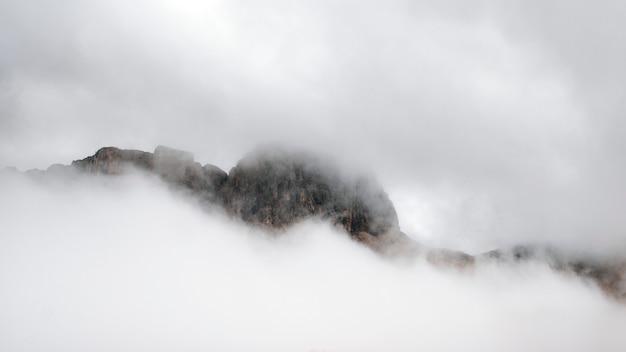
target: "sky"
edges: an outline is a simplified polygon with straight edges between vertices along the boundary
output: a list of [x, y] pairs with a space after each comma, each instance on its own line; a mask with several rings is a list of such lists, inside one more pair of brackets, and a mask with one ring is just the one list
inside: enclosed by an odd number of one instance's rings
[[[159, 145], [190, 151], [198, 162], [214, 164], [227, 171], [258, 145], [275, 144], [306, 149], [332, 158], [346, 169], [372, 174], [388, 193], [397, 210], [402, 231], [423, 244], [477, 253], [520, 243], [546, 243], [577, 252], [602, 256], [626, 253], [626, 187], [625, 140], [626, 126], [626, 3], [615, 0], [406, 1], [172, 0], [110, 0], [20, 1], [0, 0], [0, 167], [37, 168], [84, 158], [105, 145], [151, 151]], [[267, 349], [312, 351], [369, 350], [459, 350], [514, 350], [623, 350], [626, 343], [615, 326], [624, 326], [623, 312], [582, 283], [531, 265], [513, 269], [489, 268], [469, 279], [439, 272], [427, 266], [383, 264], [321, 224], [303, 224], [278, 242], [213, 216], [199, 215], [193, 206], [163, 190], [157, 181], [121, 180], [45, 187], [22, 180], [2, 181], [1, 275], [0, 326], [0, 345], [9, 350], [41, 350], [42, 345], [63, 350], [107, 350], [158, 350], [186, 341], [187, 350], [231, 346], [233, 350], [249, 349], [236, 330]], [[280, 345], [274, 341], [297, 320], [306, 329]], [[119, 222], [102, 222], [104, 213]], [[233, 276], [220, 275], [216, 268], [223, 268]], [[256, 329], [269, 324], [267, 335]]]
[[295, 146], [334, 157], [348, 169], [364, 170], [376, 177], [397, 205], [403, 231], [420, 241], [475, 253], [521, 242], [546, 242], [599, 253], [625, 250], [624, 223], [620, 210], [626, 207], [624, 148], [626, 57], [625, 5], [618, 1], [437, 1], [326, 1], [304, 2], [282, 0], [256, 1], [5, 1], [0, 2], [0, 165], [26, 170], [84, 158], [105, 145], [151, 151], [159, 144], [193, 152], [198, 162], [215, 164], [227, 171], [246, 153], [267, 142]]

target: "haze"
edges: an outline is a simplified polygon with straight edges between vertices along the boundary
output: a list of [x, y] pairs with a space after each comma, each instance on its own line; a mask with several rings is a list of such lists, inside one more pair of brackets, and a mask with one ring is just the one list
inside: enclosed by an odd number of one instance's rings
[[[458, 1], [314, 1], [80, 1], [0, 0], [0, 168], [13, 165], [23, 171], [84, 158], [105, 145], [151, 151], [159, 144], [190, 151], [200, 163], [212, 163], [227, 171], [246, 153], [263, 144], [277, 143], [331, 156], [347, 170], [363, 170], [376, 176], [396, 206], [402, 230], [421, 243], [475, 253], [522, 243], [548, 243], [567, 250], [597, 256], [626, 255], [625, 121], [626, 105], [626, 4], [618, 1]], [[457, 344], [484, 350], [567, 348], [573, 350], [623, 350], [624, 341], [614, 329], [623, 322], [623, 312], [580, 282], [555, 276], [541, 267], [498, 268], [468, 280], [415, 264], [403, 267], [381, 262], [321, 224], [305, 224], [270, 246], [255, 232], [203, 213], [155, 185], [132, 180], [113, 187], [107, 181], [59, 189], [2, 179], [2, 275], [0, 312], [3, 329], [0, 342], [10, 350], [72, 349], [201, 349], [207, 346], [247, 350], [243, 335], [267, 349], [306, 350], [384, 350], [419, 347], [458, 350]], [[328, 281], [341, 287], [347, 294], [325, 292]], [[296, 334], [282, 344], [276, 341], [280, 331]], [[271, 320], [268, 316], [281, 304], [290, 307]], [[316, 294], [322, 304], [305, 305]], [[224, 267], [234, 275], [216, 274]], [[212, 329], [219, 333], [209, 336], [200, 333]], [[295, 333], [293, 320], [304, 326]], [[428, 332], [413, 339], [414, 330]], [[256, 329], [267, 325], [268, 335]]]
[[200, 210], [194, 202], [168, 190], [155, 179], [135, 175], [122, 178], [81, 178], [69, 185], [63, 180], [43, 184], [20, 178], [3, 178], [0, 209], [5, 216], [0, 246], [0, 348], [4, 351], [169, 351], [174, 350], [197, 351], [413, 351], [423, 349], [435, 351], [526, 351], [530, 350], [621, 351], [626, 345], [623, 327], [626, 322], [626, 307], [608, 300], [592, 283], [586, 284], [576, 278], [554, 273], [539, 263], [497, 267], [485, 266], [474, 272], [459, 273], [434, 269], [424, 262], [387, 262], [326, 224], [311, 222], [297, 226], [278, 238]]

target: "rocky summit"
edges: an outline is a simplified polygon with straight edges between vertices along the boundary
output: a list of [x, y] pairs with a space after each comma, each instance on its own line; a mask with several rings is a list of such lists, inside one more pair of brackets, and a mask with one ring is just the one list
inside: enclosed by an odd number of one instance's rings
[[70, 173], [120, 175], [134, 169], [157, 175], [170, 186], [190, 193], [208, 208], [222, 210], [231, 217], [276, 233], [306, 219], [316, 218], [327, 221], [341, 229], [350, 237], [386, 257], [416, 258], [421, 256], [438, 267], [468, 270], [483, 263], [514, 263], [533, 260], [545, 263], [556, 271], [577, 276], [594, 283], [611, 297], [626, 302], [626, 260], [619, 258], [606, 259], [574, 258], [544, 246], [518, 246], [504, 250], [497, 250], [474, 256], [454, 250], [425, 248], [412, 240], [401, 231], [394, 206], [380, 185], [371, 179], [348, 174], [326, 161], [304, 152], [294, 152], [279, 148], [262, 148], [249, 154], [227, 173], [214, 165], [195, 162], [192, 153], [159, 146], [153, 153], [135, 150], [125, 150], [113, 147], [102, 148], [93, 155], [66, 165], [54, 164], [45, 171], [31, 170], [26, 173], [37, 177]]
[[152, 153], [134, 150], [124, 150], [113, 147], [100, 148], [93, 156], [71, 162], [71, 168], [82, 172], [111, 175], [122, 174], [132, 168], [146, 171], [158, 175], [168, 184], [188, 191], [208, 206], [221, 208], [229, 215], [251, 225], [259, 226], [272, 231], [280, 231], [300, 221], [311, 218], [318, 218], [329, 222], [341, 228], [354, 239], [365, 244], [380, 253], [389, 254], [396, 250], [410, 248], [411, 240], [400, 231], [397, 215], [394, 207], [387, 195], [377, 183], [368, 178], [342, 175], [338, 168], [306, 152], [293, 152], [278, 148], [263, 148], [249, 154], [227, 173], [212, 164], [202, 165], [195, 161], [191, 153], [160, 146]]

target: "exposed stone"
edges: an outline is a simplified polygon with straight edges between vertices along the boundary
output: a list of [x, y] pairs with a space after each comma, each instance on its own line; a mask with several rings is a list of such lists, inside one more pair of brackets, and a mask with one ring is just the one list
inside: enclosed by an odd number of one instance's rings
[[380, 186], [366, 178], [341, 176], [338, 170], [305, 153], [295, 153], [277, 149], [265, 149], [249, 155], [238, 163], [228, 175], [216, 166], [210, 164], [203, 166], [195, 162], [191, 153], [160, 146], [152, 153], [108, 147], [100, 149], [92, 156], [72, 162], [72, 166], [85, 172], [115, 175], [121, 174], [129, 167], [145, 170], [158, 175], [167, 183], [186, 188], [202, 199], [222, 207], [231, 215], [251, 224], [273, 229], [283, 229], [295, 223], [313, 217], [324, 219], [342, 227], [357, 240], [362, 240], [358, 233], [366, 233], [372, 236], [384, 236], [393, 232], [395, 237], [409, 239], [400, 232], [396, 213], [392, 203]]
[[[192, 153], [177, 150], [162, 146], [158, 146], [155, 150], [152, 160], [153, 171], [168, 180], [173, 182], [184, 183], [187, 175], [190, 177], [198, 176], [202, 173], [200, 164], [194, 162]], [[188, 173], [187, 169], [190, 169]]]
[[319, 217], [344, 228], [349, 234], [354, 235], [363, 232], [376, 236], [392, 231], [399, 232], [399, 227], [396, 212], [386, 193], [376, 183], [364, 178], [352, 178], [340, 175], [336, 169], [307, 154], [288, 152], [284, 150], [263, 150], [247, 156], [232, 169], [222, 191], [227, 211], [249, 223], [262, 225], [271, 228], [283, 228], [301, 220], [312, 217]]
[[526, 245], [517, 245], [508, 250], [494, 250], [476, 257], [482, 261], [495, 261], [501, 263], [510, 263], [534, 261], [547, 264], [553, 269], [559, 272], [573, 274], [596, 283], [603, 291], [611, 296], [620, 300], [626, 301], [626, 260], [613, 258], [606, 259], [590, 258], [573, 258], [569, 255], [560, 252], [556, 249], [548, 246]]
[[374, 236], [366, 232], [360, 232], [352, 236], [353, 239], [364, 244], [378, 253], [386, 257], [397, 258], [415, 258], [420, 254], [422, 249], [416, 242], [412, 240], [402, 232], [398, 230], [391, 230], [383, 234], [376, 236]]
[[80, 170], [92, 173], [114, 175], [118, 175], [124, 173], [128, 167], [133, 167], [152, 171], [154, 155], [151, 153], [135, 150], [124, 150], [113, 147], [104, 147], [97, 151], [94, 155], [81, 160], [72, 161], [72, 166]]
[[203, 166], [193, 160], [193, 154], [162, 146], [158, 146], [153, 153], [134, 150], [124, 150], [113, 147], [106, 147], [99, 150], [92, 156], [72, 162], [72, 166], [82, 172], [111, 175], [121, 175], [130, 168], [146, 171], [158, 175], [167, 183], [173, 186], [182, 186], [192, 191], [198, 196], [210, 202], [222, 203], [219, 190], [227, 177], [226, 173], [214, 165], [207, 165]]
[[430, 263], [441, 267], [459, 269], [469, 269], [473, 267], [475, 262], [475, 257], [470, 255], [463, 252], [444, 249], [436, 249], [427, 251], [426, 258]]
[[[92, 156], [72, 162], [71, 166], [55, 164], [49, 167], [47, 171], [30, 170], [25, 173], [38, 178], [47, 175], [65, 175], [78, 172], [97, 174], [119, 175], [132, 168], [158, 175], [169, 185], [186, 191], [201, 199], [206, 204], [223, 209], [231, 216], [252, 225], [263, 227], [271, 231], [279, 231], [298, 222], [314, 217], [325, 220], [343, 229], [353, 239], [385, 256], [412, 258], [424, 253], [429, 262], [443, 268], [468, 269], [485, 262], [514, 263], [533, 260], [545, 263], [557, 271], [572, 274], [594, 282], [610, 296], [626, 302], [626, 260], [598, 260], [570, 258], [547, 246], [520, 245], [507, 250], [495, 250], [474, 257], [462, 252], [443, 249], [424, 249], [400, 231], [397, 215], [393, 205], [381, 187], [369, 178], [342, 175], [339, 169], [308, 154], [291, 152], [279, 149], [262, 149], [245, 157], [228, 174], [214, 165], [202, 165], [194, 161], [193, 154], [160, 146], [153, 153], [109, 147], [101, 148]], [[4, 169], [4, 173], [16, 172], [11, 169]]]

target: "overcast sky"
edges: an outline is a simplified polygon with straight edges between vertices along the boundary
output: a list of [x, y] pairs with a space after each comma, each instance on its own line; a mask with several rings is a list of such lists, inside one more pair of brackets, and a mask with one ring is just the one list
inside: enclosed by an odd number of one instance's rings
[[[388, 192], [398, 211], [402, 230], [422, 243], [476, 253], [517, 243], [544, 242], [587, 253], [626, 253], [626, 166], [623, 155], [626, 145], [626, 2], [604, 0], [420, 1], [156, 0], [0, 0], [0, 167], [37, 168], [84, 158], [105, 145], [151, 151], [160, 144], [193, 152], [198, 162], [215, 164], [227, 171], [254, 146], [272, 143], [308, 149], [332, 157], [346, 169], [372, 173]], [[52, 180], [44, 183], [5, 174], [0, 183], [0, 349], [10, 351], [166, 351], [170, 350], [297, 351], [625, 351], [625, 308], [604, 296], [596, 286], [550, 271], [545, 264], [483, 265], [464, 273], [439, 271], [418, 259], [412, 263], [383, 261], [325, 224], [304, 222], [276, 238], [205, 212], [153, 179], [142, 177], [76, 179], [70, 184]]]
[[333, 155], [350, 168], [360, 168], [374, 173], [397, 206], [403, 231], [423, 241], [475, 252], [522, 241], [550, 241], [588, 250], [606, 251], [625, 247], [626, 171], [623, 154], [626, 129], [626, 5], [620, 0], [580, 1], [398, 1], [166, 1], [0, 1], [0, 167], [41, 168], [91, 155], [100, 147], [109, 145], [152, 151], [159, 143], [193, 152], [198, 161], [230, 169], [242, 155], [262, 143], [283, 143]]

